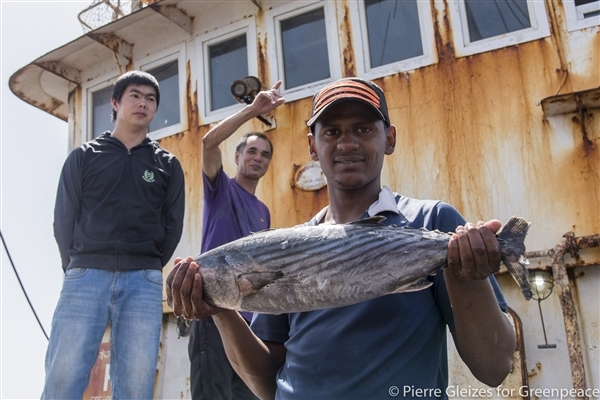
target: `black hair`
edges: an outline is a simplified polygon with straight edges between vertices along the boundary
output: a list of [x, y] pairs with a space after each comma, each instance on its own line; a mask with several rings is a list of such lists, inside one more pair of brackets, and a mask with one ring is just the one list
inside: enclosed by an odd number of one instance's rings
[[252, 132], [246, 134], [241, 137], [237, 144], [236, 149], [236, 153], [240, 153], [241, 154], [243, 150], [247, 143], [248, 138], [252, 136], [256, 136], [257, 137], [265, 140], [269, 143], [271, 150], [271, 157], [273, 153], [273, 145], [269, 138], [263, 133], [259, 132]]
[[[160, 100], [160, 91], [158, 82], [154, 76], [144, 71], [135, 70], [127, 72], [120, 76], [114, 84], [112, 99], [116, 100], [119, 103], [127, 87], [131, 85], [144, 85], [153, 87], [156, 94], [156, 102], [158, 107]], [[113, 108], [111, 119], [114, 123], [116, 119], [117, 113]]]

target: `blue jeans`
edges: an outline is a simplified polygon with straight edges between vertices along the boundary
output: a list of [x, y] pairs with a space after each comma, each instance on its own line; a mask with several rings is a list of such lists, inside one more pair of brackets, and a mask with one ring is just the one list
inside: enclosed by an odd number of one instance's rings
[[46, 356], [46, 379], [42, 399], [81, 399], [89, 383], [90, 372], [98, 356], [99, 347], [107, 325], [111, 325], [110, 350], [110, 376], [113, 399], [153, 399], [162, 317], [162, 272], [157, 270], [111, 271], [88, 268], [73, 268], [67, 270], [59, 300], [53, 318], [49, 345]]

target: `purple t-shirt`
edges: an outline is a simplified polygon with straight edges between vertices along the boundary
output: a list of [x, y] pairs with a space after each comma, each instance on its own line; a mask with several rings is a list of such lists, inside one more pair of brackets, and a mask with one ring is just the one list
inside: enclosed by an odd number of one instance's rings
[[[270, 213], [266, 205], [255, 196], [244, 189], [233, 179], [228, 177], [221, 166], [214, 188], [203, 172], [204, 197], [203, 218], [201, 252], [203, 253], [219, 246], [249, 235], [249, 234], [270, 228]], [[252, 314], [243, 312], [242, 314], [247, 320], [251, 320]]]

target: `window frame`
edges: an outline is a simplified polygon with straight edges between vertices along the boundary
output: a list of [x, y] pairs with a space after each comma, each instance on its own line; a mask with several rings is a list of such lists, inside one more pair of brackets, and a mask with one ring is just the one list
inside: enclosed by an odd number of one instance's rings
[[587, 10], [596, 10], [600, 9], [600, 0], [592, 3], [576, 6], [574, 0], [563, 0], [563, 4], [565, 15], [567, 31], [571, 32], [600, 25], [600, 16], [597, 16], [588, 18], [580, 17], [580, 15]]
[[82, 93], [86, 94], [82, 97], [82, 110], [84, 110], [81, 123], [82, 129], [80, 134], [81, 144], [94, 139], [93, 132], [93, 94], [110, 86], [117, 80], [119, 76], [112, 73], [101, 76], [91, 81], [82, 84]]
[[[151, 55], [135, 62], [139, 70], [146, 71], [173, 61], [177, 60], [178, 64], [178, 76], [180, 112], [180, 122], [148, 133], [148, 137], [153, 140], [158, 140], [185, 131], [188, 127], [186, 112], [186, 93], [185, 82], [186, 70], [185, 66], [186, 62], [185, 43], [181, 44]], [[161, 102], [165, 100], [161, 98]]]
[[[210, 69], [209, 46], [244, 34], [246, 35], [248, 76], [258, 76], [257, 28], [254, 16], [250, 16], [241, 21], [237, 22], [203, 35], [199, 35], [196, 40], [196, 59], [199, 59], [198, 66], [198, 97], [200, 117], [200, 124], [203, 125], [215, 122], [223, 119], [246, 106], [242, 103], [238, 103], [215, 110], [210, 110], [211, 99], [210, 86]], [[241, 79], [246, 78], [242, 76], [237, 79]]]
[[530, 16], [531, 27], [526, 29], [507, 33], [475, 42], [468, 42], [469, 27], [467, 23], [466, 14], [465, 0], [457, 0], [447, 3], [453, 28], [453, 38], [456, 57], [468, 56], [528, 42], [550, 36], [550, 28], [546, 9], [545, 2], [537, 0], [527, 0], [528, 11]]
[[[279, 90], [288, 102], [312, 96], [320, 89], [327, 84], [341, 78], [342, 74], [341, 54], [338, 39], [337, 16], [334, 2], [324, 1], [326, 2], [318, 1], [309, 3], [301, 2], [292, 2], [283, 6], [269, 10], [267, 14], [267, 37], [274, 39], [268, 41], [268, 50], [269, 54], [275, 54], [276, 62], [269, 64], [269, 73], [273, 80], [273, 85], [276, 81], [281, 80], [282, 84]], [[330, 78], [314, 82], [290, 89], [285, 88], [284, 71], [281, 28], [280, 21], [291, 18], [317, 9], [323, 8], [325, 19]]]
[[423, 49], [423, 55], [372, 68], [370, 65], [370, 53], [365, 4], [364, 0], [350, 3], [351, 16], [352, 20], [358, 22], [359, 29], [353, 29], [353, 35], [354, 47], [363, 51], [355, 51], [357, 71], [358, 75], [367, 79], [375, 79], [392, 75], [399, 72], [406, 72], [437, 63], [438, 58], [435, 41], [434, 24], [432, 16], [431, 2], [416, 0], [419, 19], [419, 24]]

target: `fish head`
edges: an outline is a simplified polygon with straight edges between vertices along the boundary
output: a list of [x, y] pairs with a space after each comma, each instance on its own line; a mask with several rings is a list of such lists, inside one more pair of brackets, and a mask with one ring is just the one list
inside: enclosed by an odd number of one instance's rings
[[202, 277], [203, 300], [208, 303], [219, 307], [231, 309], [237, 309], [241, 301], [241, 296], [240, 291], [236, 282], [236, 273], [232, 267], [228, 262], [226, 253], [220, 252], [210, 252], [204, 254], [197, 262], [199, 266], [198, 272]]

